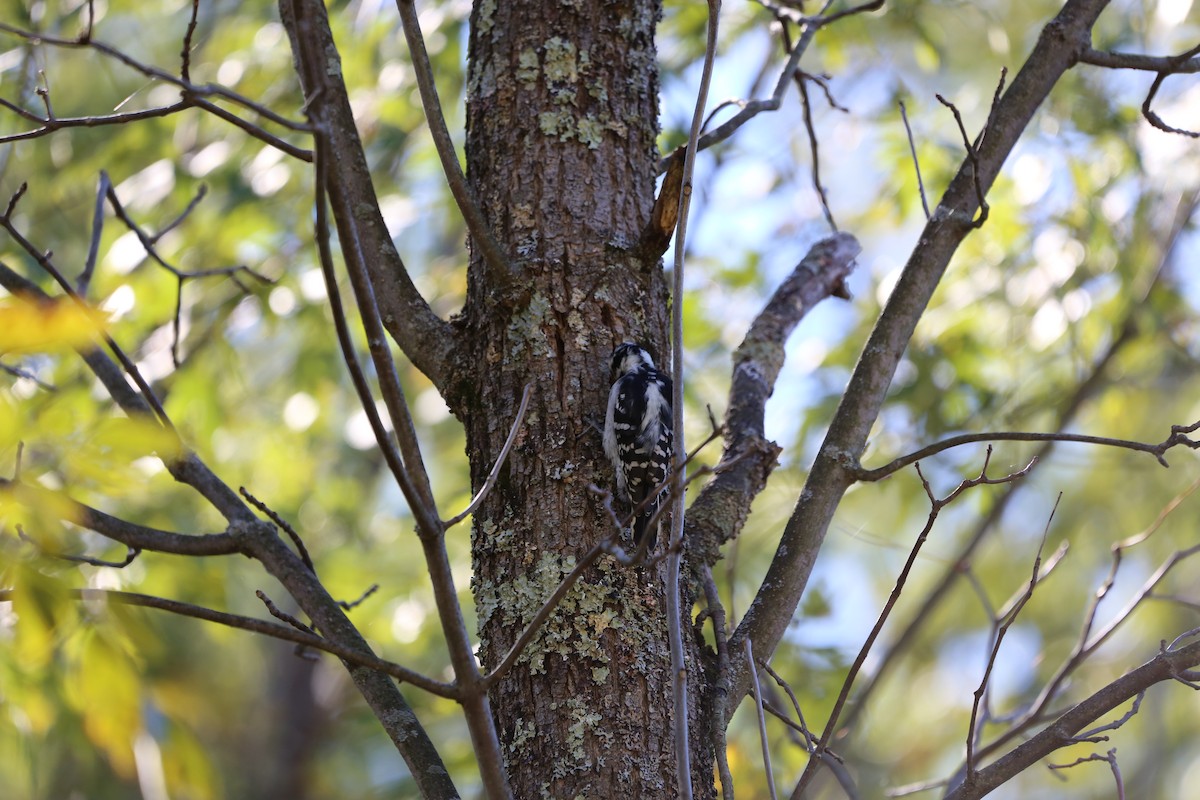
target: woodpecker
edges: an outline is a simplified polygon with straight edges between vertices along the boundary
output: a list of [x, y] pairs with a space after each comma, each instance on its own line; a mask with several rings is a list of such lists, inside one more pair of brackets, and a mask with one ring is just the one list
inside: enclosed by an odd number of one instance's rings
[[[611, 359], [611, 388], [608, 401], [604, 433], [604, 449], [615, 470], [618, 497], [635, 509], [653, 493], [654, 495], [633, 521], [632, 532], [635, 546], [640, 544], [648, 523], [659, 507], [672, 460], [673, 446], [672, 379], [657, 369], [649, 353], [638, 344], [624, 343], [614, 349]], [[650, 532], [649, 548], [653, 551], [657, 536], [657, 528]]]

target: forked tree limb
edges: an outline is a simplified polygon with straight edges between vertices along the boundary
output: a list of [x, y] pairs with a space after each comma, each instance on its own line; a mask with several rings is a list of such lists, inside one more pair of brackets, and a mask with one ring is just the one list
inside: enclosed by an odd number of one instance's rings
[[413, 283], [387, 229], [380, 207], [341, 71], [342, 67], [324, 4], [306, 0], [300, 7], [311, 10], [304, 26], [298, 26], [293, 1], [279, 1], [280, 17], [288, 34], [307, 103], [321, 103], [328, 125], [330, 160], [329, 198], [340, 240], [344, 243], [359, 240], [385, 328], [408, 358], [440, 391], [445, 389], [455, 342], [450, 325], [435, 314]]
[[[772, 655], [795, 613], [836, 508], [854, 479], [853, 469], [864, 449], [869, 432], [878, 417], [896, 369], [917, 324], [958, 247], [972, 229], [972, 220], [979, 209], [977, 186], [985, 192], [993, 184], [1003, 164], [1038, 109], [1063, 74], [1074, 65], [1090, 42], [1091, 28], [1109, 0], [1068, 0], [1058, 15], [1045, 26], [1031, 55], [997, 104], [975, 158], [963, 162], [924, 229], [860, 357], [792, 515], [785, 528], [767, 574], [729, 646], [737, 649], [745, 636], [753, 639], [756, 652], [766, 659]], [[729, 714], [749, 689], [750, 676], [735, 663]]]
[[851, 234], [839, 233], [817, 242], [773, 294], [734, 353], [730, 393], [724, 424], [724, 448], [716, 477], [706, 485], [687, 511], [685, 540], [694, 558], [711, 566], [719, 559], [720, 546], [739, 535], [755, 497], [763, 490], [781, 449], [764, 436], [765, 407], [784, 364], [786, 340], [805, 315], [824, 298], [844, 292], [844, 282], [862, 248]]

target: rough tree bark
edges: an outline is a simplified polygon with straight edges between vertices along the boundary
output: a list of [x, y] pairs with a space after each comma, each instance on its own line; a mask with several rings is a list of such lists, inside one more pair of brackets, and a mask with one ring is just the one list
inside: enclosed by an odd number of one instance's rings
[[[460, 318], [459, 381], [448, 387], [448, 403], [465, 424], [473, 484], [480, 487], [502, 445], [525, 384], [536, 387], [523, 432], [493, 493], [473, 517], [472, 548], [482, 661], [493, 668], [579, 555], [613, 530], [609, 518], [587, 484], [612, 485], [598, 430], [608, 389], [608, 355], [623, 340], [645, 341], [661, 362], [667, 358], [667, 292], [658, 255], [637, 246], [654, 204], [658, 85], [653, 34], [662, 9], [656, 0], [595, 4], [479, 1], [471, 16], [467, 110], [467, 170], [470, 185], [499, 245], [512, 261], [519, 277], [510, 289], [500, 286], [473, 247], [466, 308]], [[515, 796], [668, 797], [674, 793], [675, 773], [671, 748], [670, 676], [662, 581], [657, 568], [626, 568], [605, 557], [577, 583], [513, 669], [491, 690], [494, 709]]]

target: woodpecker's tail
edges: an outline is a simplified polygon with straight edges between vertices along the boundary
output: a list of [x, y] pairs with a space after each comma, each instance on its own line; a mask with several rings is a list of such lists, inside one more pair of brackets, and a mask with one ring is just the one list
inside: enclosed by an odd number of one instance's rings
[[653, 552], [656, 546], [658, 529], [662, 519], [661, 515], [653, 527], [649, 526], [650, 521], [655, 515], [659, 507], [659, 502], [655, 501], [634, 519], [632, 528], [633, 542], [636, 549], [641, 543], [643, 536], [649, 534], [648, 552]]

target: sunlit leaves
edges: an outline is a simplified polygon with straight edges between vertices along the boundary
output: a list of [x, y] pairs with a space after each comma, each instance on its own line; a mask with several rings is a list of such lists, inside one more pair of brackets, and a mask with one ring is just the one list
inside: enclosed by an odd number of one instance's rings
[[60, 352], [93, 344], [104, 329], [105, 315], [81, 304], [66, 300], [50, 302], [10, 298], [0, 302], [0, 355]]

